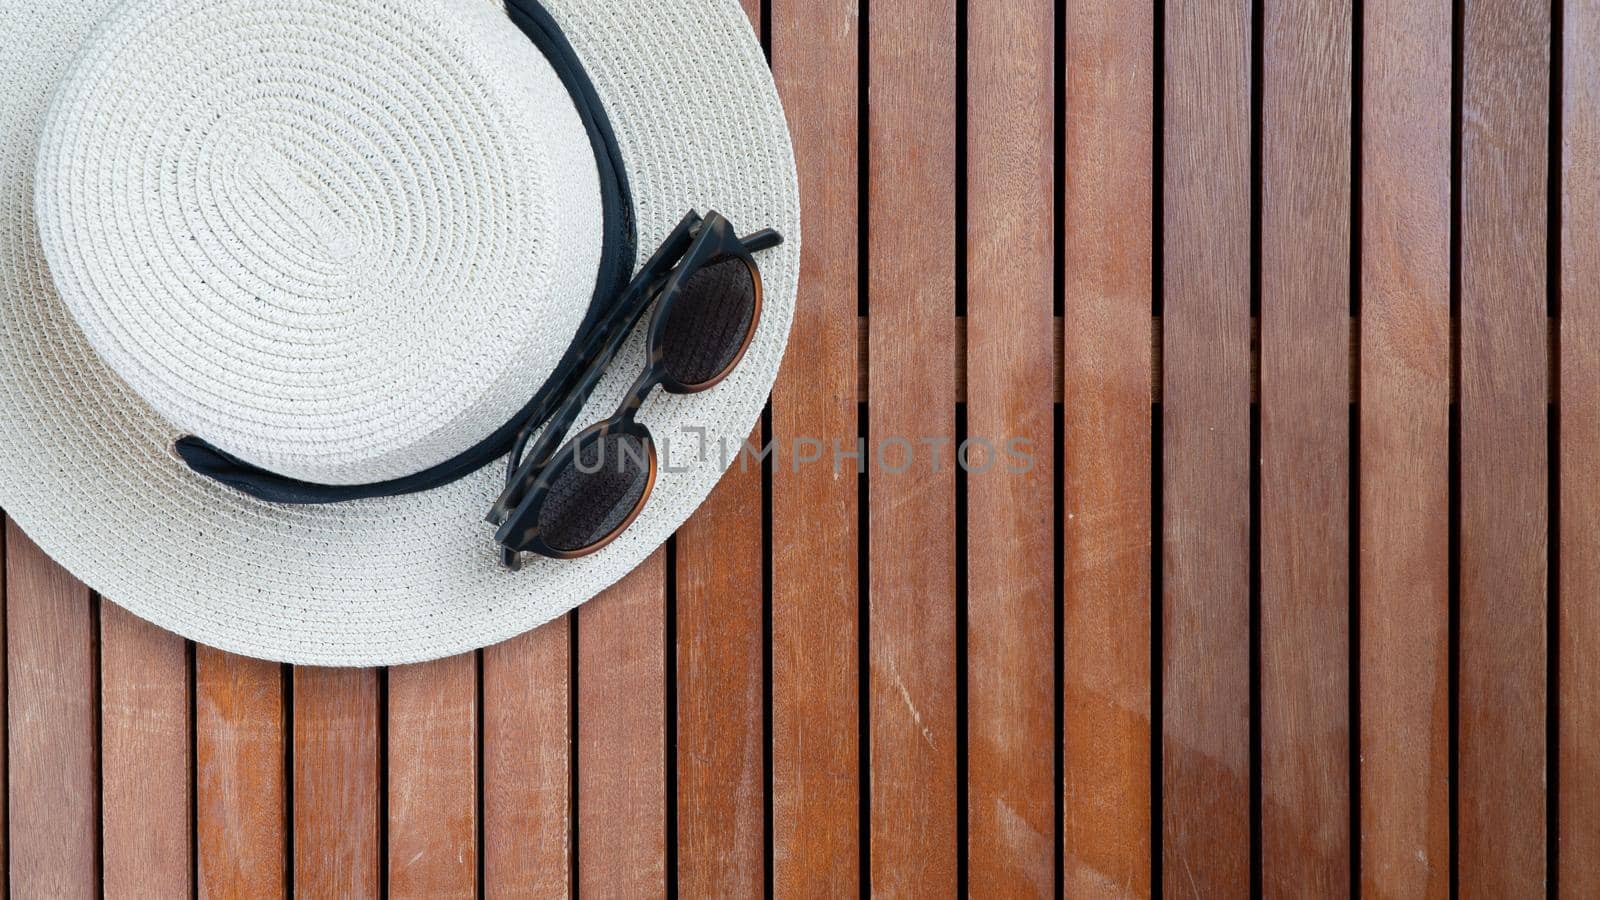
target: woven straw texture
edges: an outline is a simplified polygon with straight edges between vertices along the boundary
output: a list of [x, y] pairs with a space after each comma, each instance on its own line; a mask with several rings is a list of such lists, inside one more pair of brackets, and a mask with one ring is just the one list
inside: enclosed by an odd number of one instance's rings
[[570, 342], [592, 294], [602, 233], [598, 178], [586, 131], [562, 83], [541, 54], [489, 3], [450, 8], [425, 0], [261, 4], [252, 0], [149, 0], [117, 7], [85, 46], [54, 102], [41, 143], [34, 208], [55, 287], [101, 358], [168, 421], [236, 456], [289, 477], [325, 484], [365, 484], [410, 475], [452, 458], [501, 426], [528, 401]]
[[[640, 416], [664, 446], [659, 483], [638, 522], [604, 551], [576, 562], [532, 559], [521, 573], [501, 570], [482, 516], [500, 487], [501, 465], [427, 494], [310, 508], [263, 504], [192, 475], [169, 449], [180, 432], [221, 435], [254, 462], [327, 481], [411, 472], [474, 442], [527, 398], [577, 324], [599, 245], [592, 157], [542, 58], [488, 0], [289, 0], [263, 18], [235, 0], [156, 5], [91, 1], [0, 6], [8, 46], [0, 70], [0, 504], [44, 550], [109, 600], [196, 641], [246, 655], [317, 666], [397, 664], [441, 657], [502, 641], [560, 615], [617, 581], [664, 541], [704, 499], [754, 424], [777, 372], [793, 311], [799, 264], [798, 190], [786, 124], [759, 46], [735, 0], [545, 0], [584, 63], [610, 116], [631, 178], [641, 246], [653, 248], [687, 208], [719, 209], [741, 228], [778, 227], [788, 243], [759, 257], [766, 288], [763, 322], [744, 362], [722, 386], [687, 398], [655, 393]], [[610, 414], [643, 361], [642, 334], [636, 334], [579, 424]], [[255, 41], [283, 83], [254, 89], [239, 49]], [[176, 271], [212, 272], [201, 287], [129, 262], [183, 259]], [[199, 107], [164, 97], [177, 70], [205, 96]], [[208, 103], [239, 141], [191, 117]], [[148, 340], [150, 327], [172, 330], [167, 341]]]

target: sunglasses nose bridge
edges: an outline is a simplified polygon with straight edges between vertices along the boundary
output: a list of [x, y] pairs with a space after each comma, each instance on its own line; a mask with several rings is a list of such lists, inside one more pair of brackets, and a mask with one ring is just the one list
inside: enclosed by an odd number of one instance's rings
[[621, 407], [613, 421], [622, 424], [636, 421], [637, 414], [644, 404], [655, 387], [661, 384], [663, 376], [659, 350], [652, 349], [650, 364], [630, 388]]
[[[702, 222], [690, 213], [629, 289], [635, 315], [626, 327], [608, 331], [607, 352], [588, 371], [574, 396], [586, 399], [637, 320], [652, 303], [657, 307], [646, 332], [648, 350], [645, 369], [629, 388], [617, 413], [590, 432], [601, 440], [631, 442], [648, 459], [631, 469], [639, 478], [626, 486], [634, 502], [613, 506], [609, 515], [630, 507], [612, 532], [578, 545], [575, 530], [594, 523], [562, 517], [580, 511], [575, 505], [545, 510], [553, 492], [569, 505], [580, 497], [594, 503], [600, 495], [593, 488], [606, 486], [590, 482], [583, 491], [556, 492], [551, 470], [539, 477], [542, 489], [526, 493], [496, 534], [497, 541], [511, 548], [501, 559], [513, 568], [520, 562], [517, 552], [534, 552], [563, 560], [588, 555], [606, 546], [633, 522], [652, 493], [665, 444], [658, 449], [647, 427], [636, 418], [655, 386], [664, 386], [670, 393], [697, 393], [718, 385], [740, 364], [757, 330], [762, 312], [762, 273], [751, 254], [782, 244], [782, 236], [768, 228], [741, 239], [728, 221], [712, 211]], [[576, 445], [585, 438], [580, 435], [565, 451], [561, 464], [576, 470]], [[727, 265], [736, 261], [748, 276], [742, 286]], [[683, 340], [689, 334], [700, 336], [700, 346]], [[728, 327], [738, 323], [729, 316], [742, 316], [743, 329]], [[575, 474], [587, 477], [597, 474], [585, 467]], [[553, 515], [541, 527], [546, 511]]]

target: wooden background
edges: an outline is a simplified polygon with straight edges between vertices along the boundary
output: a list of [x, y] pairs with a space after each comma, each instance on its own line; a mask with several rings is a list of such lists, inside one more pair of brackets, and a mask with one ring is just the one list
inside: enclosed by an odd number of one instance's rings
[[773, 439], [1025, 437], [1038, 451], [1032, 473], [960, 473], [922, 457], [906, 475], [778, 464], [731, 475], [677, 538], [616, 589], [538, 632], [470, 656], [384, 671], [292, 669], [201, 649], [141, 623], [54, 568], [13, 525], [5, 533], [6, 853], [15, 897], [206, 896], [731, 895], [1145, 895], [1600, 896], [1600, 349], [1600, 0], [1157, 0], [750, 0], [794, 128], [807, 218], [802, 296], [787, 361], [761, 430]]

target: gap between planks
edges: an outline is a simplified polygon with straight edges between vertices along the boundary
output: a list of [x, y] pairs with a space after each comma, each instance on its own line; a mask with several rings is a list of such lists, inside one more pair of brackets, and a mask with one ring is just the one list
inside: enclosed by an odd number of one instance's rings
[[[955, 321], [955, 403], [965, 403], [967, 398], [967, 373], [968, 345], [966, 316], [956, 316]], [[1152, 316], [1150, 333], [1151, 374], [1150, 397], [1152, 403], [1160, 403], [1162, 399], [1163, 365], [1163, 317]], [[858, 403], [869, 402], [869, 317], [861, 315], [858, 319], [856, 399]], [[1357, 403], [1360, 393], [1359, 375], [1360, 317], [1352, 316], [1349, 321], [1347, 353], [1350, 367], [1350, 402]], [[1064, 399], [1063, 316], [1053, 318], [1053, 394], [1055, 403]], [[1549, 365], [1545, 381], [1545, 398], [1547, 403], [1555, 403], [1556, 370], [1556, 320], [1550, 317], [1547, 321], [1546, 337]], [[1253, 316], [1251, 326], [1252, 343], [1251, 402], [1259, 402], [1260, 370], [1260, 319]], [[1450, 403], [1455, 403], [1458, 397], [1457, 371], [1451, 368]], [[1452, 331], [1459, 325], [1452, 319]]]

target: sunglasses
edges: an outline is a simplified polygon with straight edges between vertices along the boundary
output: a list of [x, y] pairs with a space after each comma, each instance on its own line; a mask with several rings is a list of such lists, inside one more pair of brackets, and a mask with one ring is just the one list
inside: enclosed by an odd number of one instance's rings
[[[637, 518], [651, 495], [659, 470], [653, 435], [635, 416], [656, 386], [674, 394], [694, 394], [717, 386], [739, 365], [756, 332], [762, 309], [762, 279], [752, 254], [781, 245], [783, 237], [769, 228], [741, 239], [721, 214], [689, 212], [629, 284], [612, 313], [595, 331], [582, 364], [556, 394], [559, 405], [550, 415], [539, 415], [519, 436], [508, 463], [506, 486], [489, 514], [507, 569], [520, 569], [521, 554], [530, 552], [557, 559], [573, 559], [597, 552], [621, 535]], [[647, 309], [656, 307], [647, 335], [647, 364], [616, 413], [567, 441], [567, 435], [608, 368]], [[533, 440], [539, 422], [547, 423]]]

